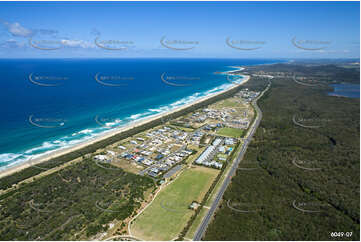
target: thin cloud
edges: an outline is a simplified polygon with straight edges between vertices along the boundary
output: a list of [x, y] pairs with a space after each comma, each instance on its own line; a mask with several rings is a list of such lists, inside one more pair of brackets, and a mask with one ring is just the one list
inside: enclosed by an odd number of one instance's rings
[[16, 23], [3, 22], [3, 24], [7, 30], [12, 36], [17, 37], [26, 37], [24, 38], [30, 37], [34, 35], [34, 31], [31, 30], [24, 27], [19, 23], [15, 22]]
[[26, 47], [25, 44], [18, 41], [14, 39], [10, 39], [6, 40], [4, 42], [0, 43], [0, 47], [2, 48], [13, 49], [22, 48]]

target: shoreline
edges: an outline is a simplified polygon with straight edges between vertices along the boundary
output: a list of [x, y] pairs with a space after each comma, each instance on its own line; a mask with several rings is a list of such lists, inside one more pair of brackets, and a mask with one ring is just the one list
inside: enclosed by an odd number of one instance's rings
[[[123, 127], [115, 128], [98, 136], [93, 138], [74, 145], [70, 147], [62, 148], [53, 151], [47, 154], [41, 155], [37, 158], [28, 160], [21, 163], [15, 164], [4, 169], [0, 171], [0, 178], [8, 176], [25, 169], [30, 167], [61, 156], [66, 154], [83, 148], [93, 144], [100, 141], [105, 140], [116, 135], [126, 131], [145, 124], [162, 118], [168, 115], [178, 112], [191, 106], [227, 92], [236, 88], [245, 83], [250, 79], [250, 75], [239, 75], [243, 77], [243, 79], [239, 84], [218, 92], [200, 98], [194, 101], [166, 112], [150, 116], [138, 121], [128, 124]], [[231, 73], [235, 71], [240, 71], [244, 69], [243, 67], [237, 67], [240, 69], [229, 71], [224, 73]]]

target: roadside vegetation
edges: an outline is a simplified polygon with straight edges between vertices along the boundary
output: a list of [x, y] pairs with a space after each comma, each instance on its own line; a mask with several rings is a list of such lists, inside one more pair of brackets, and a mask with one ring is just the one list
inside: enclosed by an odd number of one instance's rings
[[[283, 240], [287, 241], [300, 240], [360, 240], [360, 186], [359, 138], [360, 128], [359, 112], [360, 108], [359, 99], [327, 96], [327, 92], [333, 91], [327, 85], [309, 86], [300, 85], [291, 78], [296, 71], [298, 75], [304, 75], [315, 81], [321, 78], [323, 84], [341, 80], [342, 68], [331, 68], [331, 66], [309, 67], [297, 65], [278, 64], [253, 67], [245, 70], [249, 72], [264, 71], [268, 74], [280, 75], [280, 72], [285, 72], [286, 76], [273, 78], [271, 89], [257, 102], [263, 113], [263, 118], [249, 147], [245, 156], [225, 193], [222, 201], [213, 221], [209, 224], [203, 240]], [[354, 82], [359, 81], [359, 71], [355, 69], [348, 69], [343, 72], [347, 81]], [[248, 85], [252, 89], [266, 82], [259, 78], [252, 78]], [[295, 114], [298, 121], [313, 128], [302, 127], [294, 123]], [[330, 232], [344, 232], [343, 236], [332, 237]]]

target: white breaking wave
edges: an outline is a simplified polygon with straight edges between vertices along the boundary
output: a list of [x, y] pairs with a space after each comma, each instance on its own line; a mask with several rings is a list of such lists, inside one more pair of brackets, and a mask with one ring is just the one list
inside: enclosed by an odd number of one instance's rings
[[86, 130], [82, 130], [78, 132], [72, 134], [72, 136], [74, 136], [82, 134], [90, 134], [95, 130], [89, 129], [84, 129]]
[[17, 158], [20, 156], [21, 156], [21, 154], [7, 153], [3, 153], [5, 154], [0, 154], [0, 163], [3, 163], [8, 162]]
[[154, 108], [150, 108], [145, 112], [133, 114], [123, 119], [117, 119], [111, 122], [105, 123], [105, 127], [88, 128], [74, 133], [70, 136], [65, 136], [57, 140], [43, 142], [41, 146], [35, 147], [27, 150], [23, 153], [8, 153], [0, 154], [0, 163], [8, 163], [7, 165], [0, 167], [1, 171], [11, 166], [22, 163], [30, 159], [34, 159], [40, 156], [42, 156], [58, 150], [68, 148], [72, 146], [97, 137], [111, 131], [115, 128], [123, 127], [129, 124], [143, 120], [150, 117], [168, 112], [182, 106], [196, 101], [199, 99], [213, 94], [227, 89], [235, 85], [231, 83], [227, 83], [222, 85], [201, 93], [197, 92], [189, 96], [180, 99], [172, 103]]

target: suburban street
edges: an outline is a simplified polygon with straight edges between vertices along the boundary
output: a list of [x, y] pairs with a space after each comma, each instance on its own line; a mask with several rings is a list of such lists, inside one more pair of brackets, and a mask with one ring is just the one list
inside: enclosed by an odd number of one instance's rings
[[198, 128], [189, 134], [187, 136], [186, 143], [182, 145], [179, 149], [172, 153], [164, 157], [155, 163], [148, 167], [142, 170], [138, 173], [139, 175], [143, 176], [151, 169], [155, 167], [160, 164], [161, 164], [170, 156], [174, 153], [176, 153], [180, 151], [185, 149], [190, 142], [190, 139], [194, 133], [200, 130], [205, 126], [203, 124], [202, 126]]
[[217, 195], [208, 212], [197, 229], [197, 230], [193, 239], [195, 241], [199, 241], [201, 240], [208, 225], [216, 209], [217, 209], [225, 191], [237, 169], [239, 165], [243, 158], [249, 144], [262, 118], [262, 113], [260, 109], [257, 104], [258, 99], [270, 88], [271, 82], [270, 82], [265, 90], [254, 100], [252, 102], [257, 114], [256, 119], [249, 130], [245, 139], [240, 152], [237, 157], [233, 163], [231, 168], [219, 190]]

